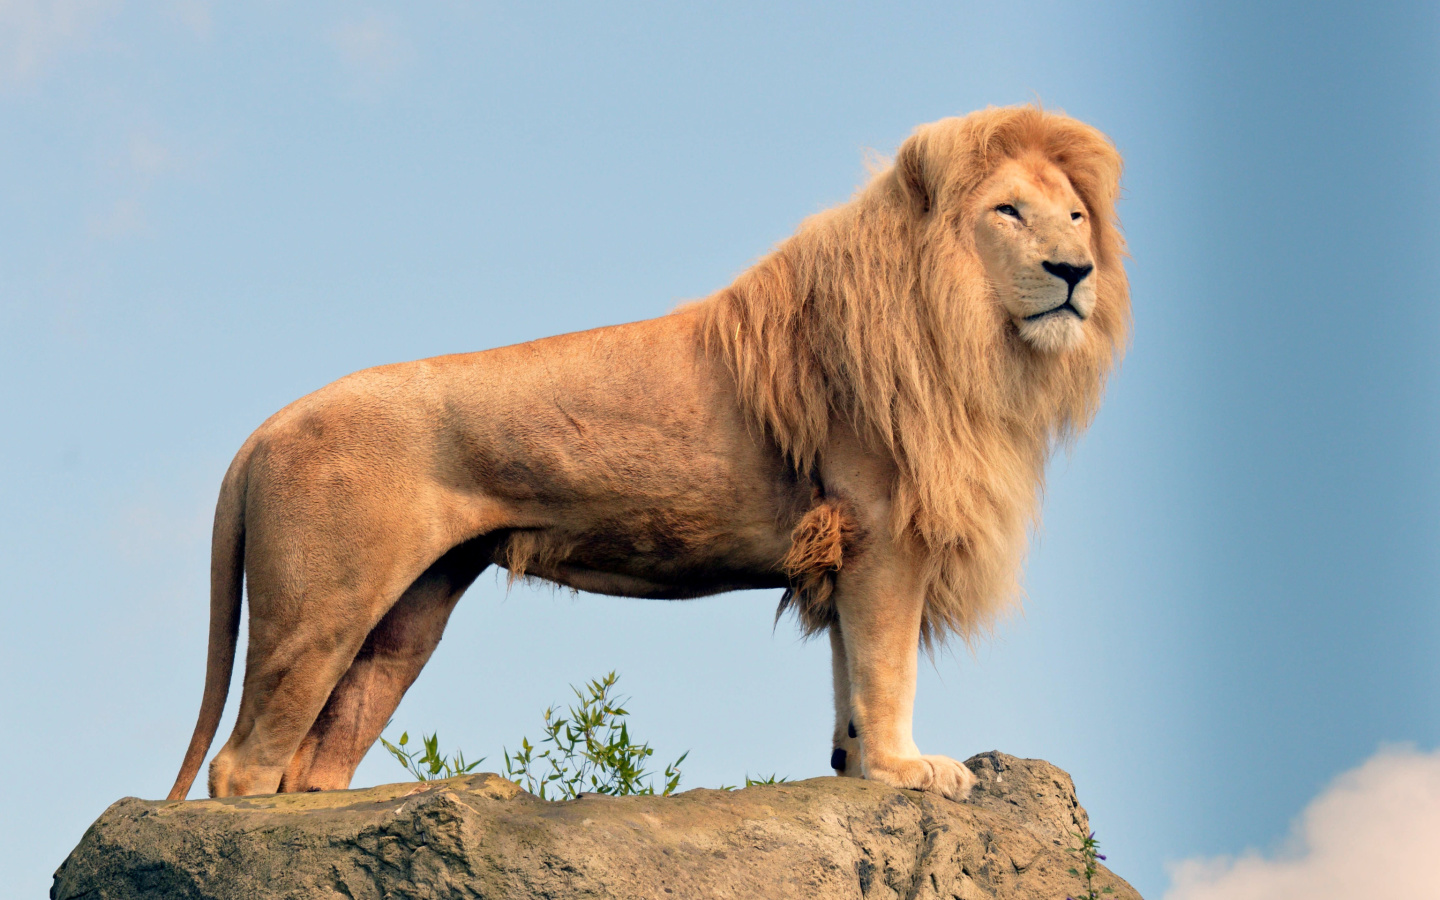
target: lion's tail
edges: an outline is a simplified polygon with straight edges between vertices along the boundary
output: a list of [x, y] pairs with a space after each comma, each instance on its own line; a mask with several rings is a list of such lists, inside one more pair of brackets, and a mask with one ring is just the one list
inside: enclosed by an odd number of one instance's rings
[[212, 536], [210, 616], [206, 674], [198, 720], [175, 783], [168, 795], [169, 800], [185, 799], [212, 742], [223, 712], [231, 678], [237, 645], [241, 611], [245, 536], [244, 507], [251, 447], [247, 441], [232, 463], [223, 480], [218, 498]]

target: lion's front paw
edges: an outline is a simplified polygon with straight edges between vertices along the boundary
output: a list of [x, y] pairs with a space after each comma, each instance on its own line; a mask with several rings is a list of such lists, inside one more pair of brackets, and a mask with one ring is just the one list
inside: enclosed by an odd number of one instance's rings
[[952, 800], [960, 801], [966, 798], [977, 781], [976, 776], [962, 763], [945, 756], [935, 755], [926, 755], [916, 758], [893, 757], [874, 763], [867, 761], [865, 777], [896, 787], [918, 789], [936, 792]]

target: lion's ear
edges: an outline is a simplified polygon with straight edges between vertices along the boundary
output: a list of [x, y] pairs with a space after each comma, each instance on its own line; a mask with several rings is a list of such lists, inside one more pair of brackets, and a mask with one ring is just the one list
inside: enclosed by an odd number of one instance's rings
[[926, 146], [922, 135], [914, 134], [901, 145], [897, 155], [895, 165], [896, 178], [902, 190], [917, 213], [922, 216], [927, 215], [933, 204], [932, 190], [926, 166]]

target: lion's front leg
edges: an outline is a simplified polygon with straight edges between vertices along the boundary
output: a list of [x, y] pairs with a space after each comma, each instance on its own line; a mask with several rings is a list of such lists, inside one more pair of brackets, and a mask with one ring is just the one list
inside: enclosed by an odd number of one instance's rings
[[831, 766], [839, 776], [861, 777], [861, 753], [851, 705], [849, 668], [840, 624], [837, 620], [830, 625], [829, 634], [832, 652], [832, 670], [835, 710], [835, 723], [832, 740]]
[[[849, 709], [859, 743], [859, 772], [866, 778], [894, 786], [934, 791], [954, 800], [965, 799], [977, 778], [960, 762], [945, 756], [922, 755], [913, 739], [912, 723], [918, 660], [919, 634], [924, 597], [915, 568], [902, 556], [875, 548], [852, 566], [848, 564], [837, 581], [835, 604], [839, 619], [836, 662], [844, 661], [848, 672]], [[845, 774], [853, 772], [849, 745], [839, 742], [839, 687], [837, 679], [837, 747], [845, 748]]]

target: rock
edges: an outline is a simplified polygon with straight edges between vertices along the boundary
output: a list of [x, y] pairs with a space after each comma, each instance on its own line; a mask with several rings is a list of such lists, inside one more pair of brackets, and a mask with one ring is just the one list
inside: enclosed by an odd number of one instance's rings
[[[990, 752], [967, 761], [980, 782], [966, 804], [856, 779], [829, 777], [732, 791], [697, 789], [670, 797], [608, 797], [590, 794], [569, 802], [544, 802], [495, 774], [478, 774], [437, 782], [389, 785], [359, 790], [190, 801], [120, 800], [99, 818], [55, 874], [51, 900], [146, 898], [348, 898], [354, 900], [417, 898], [906, 898], [1059, 900], [1082, 893], [1083, 882], [1066, 871], [1078, 865], [1075, 834], [1090, 827], [1067, 774], [1048, 763]], [[1139, 895], [1121, 879], [1103, 869], [1096, 884], [1114, 886], [1116, 900], [1139, 900]]]

